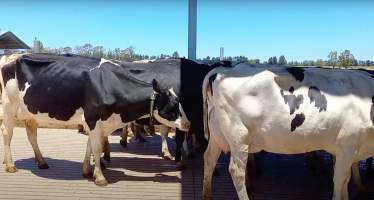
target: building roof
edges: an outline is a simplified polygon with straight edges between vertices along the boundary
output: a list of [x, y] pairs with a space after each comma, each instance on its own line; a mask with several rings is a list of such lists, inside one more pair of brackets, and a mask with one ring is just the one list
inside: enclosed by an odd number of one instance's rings
[[0, 49], [29, 49], [31, 48], [20, 39], [11, 32], [9, 31], [8, 31], [4, 33], [0, 33]]

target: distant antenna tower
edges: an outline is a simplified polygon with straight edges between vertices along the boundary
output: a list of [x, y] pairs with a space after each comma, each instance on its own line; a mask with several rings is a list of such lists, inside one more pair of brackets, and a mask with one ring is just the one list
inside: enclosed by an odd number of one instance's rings
[[223, 61], [224, 59], [224, 47], [220, 47], [220, 60]]

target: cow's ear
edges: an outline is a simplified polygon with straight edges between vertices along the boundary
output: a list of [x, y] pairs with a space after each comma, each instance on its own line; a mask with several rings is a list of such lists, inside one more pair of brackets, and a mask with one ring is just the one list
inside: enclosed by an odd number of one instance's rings
[[158, 93], [162, 92], [161, 91], [159, 84], [156, 79], [153, 79], [152, 82], [153, 90]]

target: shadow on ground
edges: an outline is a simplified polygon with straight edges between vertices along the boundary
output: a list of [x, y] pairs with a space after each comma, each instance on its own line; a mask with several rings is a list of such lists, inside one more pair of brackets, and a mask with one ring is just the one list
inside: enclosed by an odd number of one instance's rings
[[[175, 171], [175, 167], [163, 160], [150, 158], [131, 158], [127, 157], [119, 158], [114, 157], [109, 164], [106, 164], [107, 168], [103, 172], [109, 183], [114, 183], [120, 181], [142, 181], [165, 182], [180, 182], [180, 178], [176, 176], [163, 175], [162, 173]], [[18, 169], [29, 170], [34, 174], [40, 177], [51, 179], [64, 180], [80, 180], [85, 179], [82, 175], [82, 163], [73, 161], [49, 158], [45, 158], [50, 167], [49, 169], [38, 169], [36, 164], [34, 158], [25, 159], [19, 160], [15, 162]], [[152, 173], [152, 175], [144, 177], [145, 176], [135, 176], [126, 174], [126, 170], [128, 170], [143, 173]], [[125, 172], [117, 170], [114, 168], [124, 169]], [[151, 167], [156, 166], [158, 167]]]

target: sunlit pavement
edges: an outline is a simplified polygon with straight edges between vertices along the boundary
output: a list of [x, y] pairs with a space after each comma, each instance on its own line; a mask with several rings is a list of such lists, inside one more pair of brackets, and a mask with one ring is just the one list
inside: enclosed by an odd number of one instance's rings
[[[104, 187], [97, 187], [92, 180], [83, 178], [81, 168], [88, 136], [78, 134], [76, 130], [52, 129], [39, 129], [38, 140], [40, 148], [50, 167], [49, 169], [38, 169], [34, 160], [34, 154], [28, 141], [24, 128], [16, 128], [12, 142], [13, 158], [19, 170], [15, 174], [6, 173], [3, 166], [0, 172], [0, 199], [128, 199], [201, 199], [203, 172], [203, 165], [202, 156], [198, 156], [193, 160], [188, 160], [186, 170], [182, 172], [175, 170], [174, 161], [164, 160], [160, 157], [161, 153], [161, 140], [159, 136], [147, 137], [148, 142], [141, 144], [131, 139], [126, 149], [119, 145], [120, 138], [117, 134], [110, 136], [112, 161], [106, 164], [107, 169], [103, 171], [110, 185]], [[250, 179], [253, 186], [252, 199], [283, 199], [292, 200], [311, 199], [315, 200], [324, 199], [331, 199], [332, 187], [332, 166], [331, 159], [327, 156], [323, 157], [324, 161], [315, 169], [311, 169], [308, 157], [304, 155], [292, 156], [269, 154], [256, 156], [257, 171], [253, 172]], [[227, 169], [229, 160], [228, 156], [222, 156], [218, 164], [219, 176], [214, 177], [213, 186], [214, 199], [237, 199], [236, 193]], [[374, 199], [374, 175], [366, 175], [366, 169], [362, 163], [361, 170], [368, 193], [365, 199]], [[350, 184], [351, 199], [363, 199], [362, 195], [357, 197], [357, 192], [354, 186]], [[175, 146], [171, 137], [169, 141], [170, 147]], [[2, 144], [0, 150], [3, 151]], [[1, 161], [3, 156], [1, 152]]]

